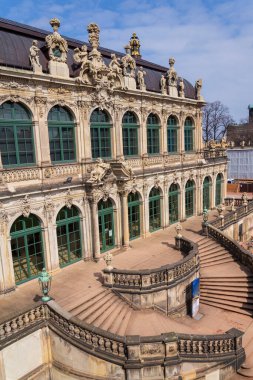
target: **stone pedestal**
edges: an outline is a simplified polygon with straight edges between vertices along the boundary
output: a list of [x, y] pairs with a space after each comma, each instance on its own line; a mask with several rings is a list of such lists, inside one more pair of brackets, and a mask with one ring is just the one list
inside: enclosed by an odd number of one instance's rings
[[49, 68], [49, 72], [52, 76], [56, 77], [60, 77], [69, 78], [69, 69], [66, 63], [62, 62], [53, 61], [49, 61], [48, 68]]
[[131, 77], [124, 76], [124, 87], [125, 87], [130, 90], [135, 90], [136, 88], [136, 82], [135, 78]]

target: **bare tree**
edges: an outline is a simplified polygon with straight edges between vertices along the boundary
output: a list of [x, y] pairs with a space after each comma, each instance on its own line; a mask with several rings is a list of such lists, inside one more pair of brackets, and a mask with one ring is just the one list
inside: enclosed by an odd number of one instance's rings
[[228, 125], [234, 124], [234, 120], [229, 113], [229, 109], [225, 106], [219, 101], [214, 101], [207, 104], [203, 109], [203, 120], [202, 124], [203, 132], [203, 138], [204, 142], [208, 142], [210, 140], [221, 140], [225, 136], [227, 129]]

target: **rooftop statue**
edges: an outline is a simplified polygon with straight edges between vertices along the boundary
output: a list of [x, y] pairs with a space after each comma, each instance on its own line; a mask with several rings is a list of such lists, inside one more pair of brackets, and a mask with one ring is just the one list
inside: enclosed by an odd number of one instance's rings
[[42, 71], [42, 67], [39, 61], [39, 53], [40, 49], [38, 47], [38, 42], [37, 40], [33, 40], [32, 45], [29, 50], [30, 52], [29, 57], [31, 64], [33, 68], [33, 72], [37, 73], [41, 73]]
[[161, 75], [160, 81], [161, 93], [163, 94], [167, 94], [166, 83], [166, 79], [164, 75]]
[[131, 50], [131, 54], [132, 56], [141, 58], [140, 49], [140, 45], [141, 47], [139, 39], [136, 34], [137, 33], [133, 33], [129, 43], [130, 45]]
[[175, 59], [170, 57], [169, 62], [170, 67], [166, 74], [169, 90], [169, 95], [172, 96], [177, 97], [178, 95], [177, 86], [177, 82], [178, 78], [177, 73], [174, 67], [175, 61]]
[[45, 41], [46, 39], [46, 45], [49, 50], [49, 59], [55, 61], [59, 62], [63, 62], [65, 63], [67, 59], [68, 46], [67, 42], [58, 32], [58, 30], [60, 26], [60, 21], [56, 18], [54, 18], [50, 20], [50, 25], [51, 25], [53, 29], [53, 33], [47, 36], [46, 35]]
[[202, 88], [202, 79], [198, 79], [195, 84], [195, 87], [196, 99], [201, 100], [203, 99], [200, 93]]
[[123, 69], [124, 83], [124, 87], [127, 88], [132, 89], [136, 89], [136, 83], [135, 76], [136, 64], [135, 59], [131, 56], [130, 51], [131, 50], [130, 45], [126, 45], [125, 47], [126, 55], [122, 57], [121, 61], [122, 71]]
[[144, 77], [146, 74], [146, 72], [144, 71], [142, 66], [141, 66], [137, 73], [137, 81], [139, 85], [139, 89], [142, 91], [146, 91], [146, 87]]
[[184, 98], [185, 96], [184, 90], [185, 88], [183, 78], [180, 77], [179, 80], [179, 97], [180, 97]]

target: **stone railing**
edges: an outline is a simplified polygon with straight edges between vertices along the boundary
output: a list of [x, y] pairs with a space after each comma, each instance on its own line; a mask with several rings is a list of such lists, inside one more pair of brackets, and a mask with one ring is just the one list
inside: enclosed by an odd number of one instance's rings
[[252, 213], [253, 209], [253, 200], [251, 200], [244, 204], [243, 201], [239, 207], [238, 207], [233, 211], [228, 212], [227, 214], [220, 216], [214, 220], [208, 223], [210, 225], [221, 230], [223, 230], [230, 226], [231, 224], [235, 223], [242, 218], [245, 217], [251, 213]]
[[198, 245], [187, 239], [181, 237], [180, 242], [180, 248], [187, 256], [178, 262], [157, 268], [145, 270], [127, 270], [114, 268], [110, 269], [103, 269], [104, 277], [104, 286], [112, 288], [124, 293], [124, 291], [133, 293], [138, 292], [148, 293], [175, 286], [182, 280], [183, 280], [189, 275], [198, 271], [199, 267]]
[[236, 207], [242, 206], [243, 204], [243, 200], [242, 198], [238, 198], [226, 197], [224, 200], [224, 205], [227, 206], [232, 206], [232, 204]]
[[225, 158], [227, 157], [227, 153], [226, 149], [220, 149], [222, 148], [216, 149], [211, 149], [207, 148], [209, 149], [204, 149], [204, 159], [219, 158]]
[[200, 335], [171, 333], [148, 337], [134, 336], [122, 337], [105, 331], [88, 324], [74, 317], [60, 308], [53, 300], [46, 304], [42, 304], [1, 324], [0, 327], [0, 350], [13, 343], [17, 339], [28, 335], [34, 331], [47, 326], [47, 327], [55, 332], [65, 340], [82, 350], [94, 356], [122, 366], [126, 369], [130, 364], [132, 369], [137, 363], [139, 368], [144, 367], [149, 367], [155, 361], [156, 365], [164, 365], [165, 361], [170, 360], [179, 364], [184, 357], [189, 362], [194, 361], [211, 362], [234, 361], [238, 369], [246, 357], [242, 345], [242, 332], [236, 329], [232, 329], [221, 335]]

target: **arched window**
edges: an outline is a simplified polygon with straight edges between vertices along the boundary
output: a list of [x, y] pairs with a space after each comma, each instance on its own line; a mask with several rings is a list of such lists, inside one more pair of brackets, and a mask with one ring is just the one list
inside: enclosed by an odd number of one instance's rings
[[10, 234], [11, 236], [11, 247], [15, 278], [16, 284], [19, 284], [33, 278], [37, 277], [44, 266], [44, 257], [42, 235], [40, 223], [39, 219], [35, 215], [31, 214], [27, 218], [22, 216], [16, 219], [11, 228]]
[[167, 148], [169, 153], [174, 153], [178, 151], [178, 124], [177, 119], [175, 116], [171, 116], [168, 118], [167, 125]]
[[193, 131], [194, 131], [193, 127], [193, 123], [191, 118], [189, 117], [187, 117], [185, 121], [184, 128], [184, 140], [185, 150], [186, 152], [193, 151], [194, 149], [194, 138]]
[[80, 229], [80, 218], [78, 210], [76, 207], [72, 206], [71, 208], [63, 207], [59, 212], [56, 219], [57, 225], [57, 239], [58, 247], [59, 263], [61, 267], [65, 266], [74, 262], [78, 261], [82, 256], [81, 234]]
[[152, 232], [160, 228], [161, 228], [161, 211], [160, 200], [161, 202], [160, 192], [158, 188], [153, 187], [150, 192], [149, 197], [149, 226], [150, 232]]
[[216, 178], [216, 188], [215, 201], [215, 205], [217, 206], [222, 203], [222, 191], [223, 175], [220, 173], [219, 173]]
[[160, 150], [159, 137], [160, 130], [160, 126], [158, 118], [156, 115], [151, 113], [148, 117], [147, 120], [147, 153], [150, 154], [158, 154]]
[[1, 153], [3, 166], [7, 167], [18, 166], [26, 166], [35, 164], [35, 159], [33, 133], [32, 120], [29, 111], [19, 103], [5, 102], [0, 107], [0, 151]]
[[138, 126], [136, 115], [129, 111], [124, 114], [122, 122], [123, 123], [122, 127], [123, 141], [123, 152], [124, 156], [133, 156], [138, 155], [138, 130], [139, 124]]
[[95, 109], [92, 113], [90, 121], [91, 133], [91, 142], [92, 158], [111, 158], [111, 129], [112, 125], [110, 121], [108, 113], [99, 109]]
[[189, 217], [193, 216], [194, 212], [194, 193], [195, 189], [194, 182], [193, 180], [188, 180], [185, 187], [185, 212], [186, 218]]
[[72, 116], [68, 110], [63, 107], [56, 105], [50, 111], [48, 115], [48, 125], [49, 133], [50, 153], [52, 163], [63, 162], [68, 162], [75, 161], [76, 157], [75, 136], [75, 125]]
[[140, 236], [140, 201], [138, 192], [133, 193], [132, 191], [128, 196], [128, 212], [129, 230], [129, 234], [130, 240], [134, 239]]
[[211, 182], [209, 177], [205, 177], [203, 184], [203, 210], [205, 209], [209, 209], [210, 207], [210, 198], [211, 186]]
[[169, 221], [171, 225], [179, 220], [179, 193], [180, 195], [179, 186], [176, 184], [171, 184], [170, 188], [169, 189]]
[[100, 252], [102, 253], [113, 248], [115, 246], [114, 231], [113, 205], [110, 199], [105, 200], [107, 201], [101, 200], [98, 204], [98, 214], [99, 226], [100, 248]]

